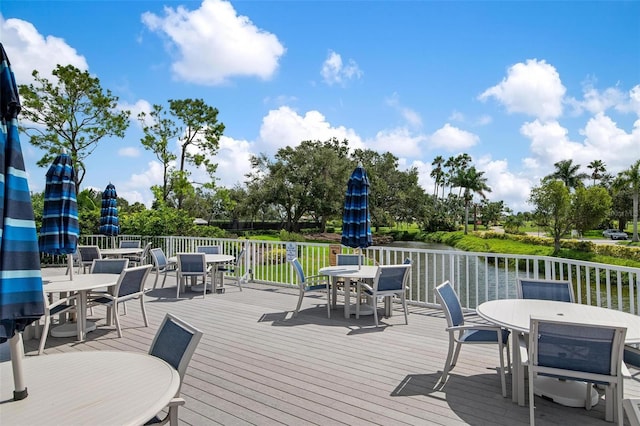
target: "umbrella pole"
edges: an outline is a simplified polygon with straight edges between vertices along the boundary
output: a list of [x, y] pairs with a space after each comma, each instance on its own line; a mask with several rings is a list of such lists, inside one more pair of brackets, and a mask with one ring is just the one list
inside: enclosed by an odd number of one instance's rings
[[18, 401], [24, 399], [28, 396], [27, 389], [24, 382], [23, 369], [24, 350], [22, 338], [22, 333], [16, 332], [14, 336], [9, 340], [10, 352], [14, 381], [14, 400]]

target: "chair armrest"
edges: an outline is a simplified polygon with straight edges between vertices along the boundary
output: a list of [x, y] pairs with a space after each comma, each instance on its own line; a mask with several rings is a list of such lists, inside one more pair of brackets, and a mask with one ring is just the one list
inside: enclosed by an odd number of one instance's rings
[[632, 378], [632, 374], [630, 372], [628, 368], [624, 362], [622, 362], [621, 367], [621, 372], [623, 377], [626, 378]]
[[78, 298], [78, 294], [73, 294], [69, 296], [61, 298], [49, 304], [49, 309], [51, 309], [63, 304], [67, 304], [74, 301]]
[[497, 331], [502, 330], [502, 328], [498, 326], [485, 325], [477, 324], [470, 324], [466, 325], [449, 327], [446, 328], [447, 331], [452, 331], [473, 330], [480, 330]]

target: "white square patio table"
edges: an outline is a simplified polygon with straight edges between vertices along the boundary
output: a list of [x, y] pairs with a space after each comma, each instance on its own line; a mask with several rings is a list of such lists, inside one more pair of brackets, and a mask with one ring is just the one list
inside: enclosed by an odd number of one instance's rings
[[[560, 318], [567, 321], [588, 324], [593, 322], [627, 326], [627, 332], [625, 340], [626, 344], [640, 343], [640, 316], [612, 309], [575, 303], [530, 299], [503, 299], [484, 302], [476, 309], [479, 316], [492, 323], [510, 330], [512, 334], [512, 354], [514, 365], [512, 369], [512, 400], [520, 405], [524, 405], [524, 377], [520, 377], [520, 357], [517, 337], [513, 338], [515, 333], [529, 333], [530, 316], [554, 318]], [[582, 403], [576, 402], [574, 406], [584, 406], [584, 396], [585, 392], [583, 387], [575, 396], [576, 400], [581, 399]], [[568, 405], [573, 399], [570, 395], [565, 397]], [[538, 392], [548, 392], [549, 390], [538, 389]], [[544, 380], [540, 384], [547, 384]]]
[[178, 371], [161, 359], [145, 353], [118, 351], [83, 351], [77, 352], [24, 357], [23, 369], [28, 396], [21, 401], [13, 401], [14, 379], [10, 360], [0, 364], [0, 422], [4, 425], [74, 425], [78, 424], [97, 425], [141, 425], [159, 413], [178, 392], [180, 384]]

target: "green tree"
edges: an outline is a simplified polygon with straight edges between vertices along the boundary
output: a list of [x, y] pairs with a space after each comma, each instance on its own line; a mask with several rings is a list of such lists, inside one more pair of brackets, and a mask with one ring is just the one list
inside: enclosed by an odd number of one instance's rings
[[563, 182], [568, 189], [575, 189], [578, 187], [583, 185], [582, 181], [590, 177], [585, 173], [579, 173], [580, 165], [578, 164], [573, 165], [573, 160], [570, 159], [566, 160], [562, 160], [554, 164], [555, 171], [546, 177], [545, 179], [557, 179]]
[[[152, 123], [146, 130], [142, 145], [153, 151], [163, 164], [165, 171], [164, 187], [168, 184], [176, 199], [176, 205], [180, 210], [185, 197], [193, 195], [194, 190], [189, 180], [187, 165], [204, 168], [211, 178], [211, 182], [205, 183], [212, 189], [215, 185], [215, 172], [218, 164], [213, 161], [219, 147], [219, 138], [222, 136], [225, 126], [217, 120], [218, 110], [208, 105], [201, 99], [192, 99], [176, 100], [170, 99], [169, 104], [169, 110], [166, 114], [161, 107], [154, 105], [151, 115], [151, 121], [157, 123], [155, 128]], [[179, 161], [176, 170], [171, 171], [168, 163], [174, 159], [167, 148], [172, 139], [176, 139], [179, 146], [179, 154], [174, 158]], [[166, 187], [159, 193], [166, 203], [170, 191]]]
[[58, 154], [65, 151], [71, 156], [75, 171], [76, 188], [80, 188], [86, 172], [84, 161], [91, 154], [102, 139], [110, 136], [123, 137], [129, 124], [130, 111], [120, 111], [116, 109], [118, 97], [112, 95], [109, 90], [103, 91], [98, 78], [91, 77], [88, 71], [82, 71], [71, 65], [64, 66], [58, 65], [51, 73], [58, 79], [54, 84], [42, 76], [35, 69], [32, 74], [36, 84], [20, 85], [19, 92], [22, 99], [22, 115], [21, 130], [29, 135], [31, 144], [45, 152], [42, 158], [36, 163], [41, 167], [48, 167]]
[[640, 242], [638, 231], [638, 208], [640, 188], [640, 160], [638, 160], [628, 168], [619, 173], [616, 185], [617, 188], [626, 188], [631, 189], [633, 201], [633, 208], [632, 212], [633, 218], [633, 233], [632, 242]]
[[538, 224], [542, 225], [551, 235], [554, 240], [554, 255], [558, 253], [560, 249], [560, 240], [571, 228], [574, 222], [569, 188], [560, 180], [544, 180], [540, 186], [532, 188], [529, 200], [530, 203], [535, 206], [535, 214]]
[[608, 192], [605, 188], [598, 186], [592, 186], [588, 188], [578, 188], [575, 193], [573, 199], [573, 210], [575, 229], [582, 235], [588, 230], [596, 227], [608, 216], [611, 209], [612, 201]]
[[436, 167], [431, 171], [430, 175], [434, 180], [434, 196], [438, 196], [438, 188], [444, 185], [445, 177], [445, 173], [443, 169], [443, 165], [445, 161], [442, 156], [436, 156], [431, 165]]
[[486, 197], [485, 192], [491, 192], [491, 188], [486, 184], [487, 178], [484, 177], [484, 172], [478, 170], [473, 166], [469, 168], [460, 170], [457, 175], [456, 182], [463, 190], [464, 214], [464, 234], [468, 234], [469, 206], [475, 194], [480, 195], [484, 200]]
[[488, 230], [492, 223], [496, 223], [500, 220], [505, 209], [503, 201], [491, 202], [483, 198], [480, 205], [480, 213], [482, 221], [486, 228]]
[[178, 157], [169, 149], [169, 142], [178, 136], [178, 128], [175, 122], [169, 115], [167, 111], [160, 105], [153, 105], [152, 110], [149, 114], [142, 112], [138, 114], [138, 118], [143, 127], [144, 136], [141, 140], [143, 147], [148, 150], [153, 152], [163, 167], [163, 182], [160, 188], [161, 200], [166, 203], [168, 199], [170, 191], [169, 183], [170, 183], [171, 164]]
[[294, 232], [299, 231], [299, 221], [306, 215], [311, 215], [317, 219], [322, 230], [328, 219], [339, 215], [349, 174], [354, 166], [348, 156], [348, 141], [339, 141], [334, 138], [324, 142], [316, 141], [304, 141], [296, 147], [286, 147], [279, 149], [272, 161], [265, 154], [251, 158], [253, 172], [249, 174], [249, 191], [262, 207], [263, 211], [267, 211], [267, 205], [273, 205], [280, 212], [287, 231]]
[[596, 185], [596, 181], [602, 179], [606, 171], [606, 167], [605, 163], [601, 160], [594, 160], [588, 164], [587, 167], [592, 170], [590, 178], [593, 180], [593, 185]]

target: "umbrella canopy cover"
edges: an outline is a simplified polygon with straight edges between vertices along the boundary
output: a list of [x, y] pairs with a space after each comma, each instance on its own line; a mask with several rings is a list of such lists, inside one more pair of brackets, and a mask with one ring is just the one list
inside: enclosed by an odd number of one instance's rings
[[100, 234], [111, 236], [117, 236], [120, 230], [119, 225], [117, 205], [117, 195], [115, 186], [113, 184], [109, 183], [102, 195], [100, 226], [99, 230]]
[[40, 250], [45, 253], [60, 255], [73, 253], [76, 251], [79, 232], [78, 211], [76, 195], [75, 178], [71, 157], [66, 154], [60, 154], [55, 159], [47, 172], [46, 179], [43, 219], [39, 240]]
[[343, 213], [342, 234], [341, 243], [347, 247], [356, 248], [365, 248], [372, 245], [372, 237], [370, 223], [369, 205], [368, 201], [369, 191], [369, 181], [365, 170], [362, 165], [358, 165], [351, 175], [348, 182]]
[[0, 42], [0, 111], [1, 119], [0, 142], [0, 344], [24, 329], [27, 325], [44, 315], [44, 305], [39, 253], [32, 203], [19, 140], [17, 117], [20, 110], [20, 106], [17, 88], [4, 48]]

